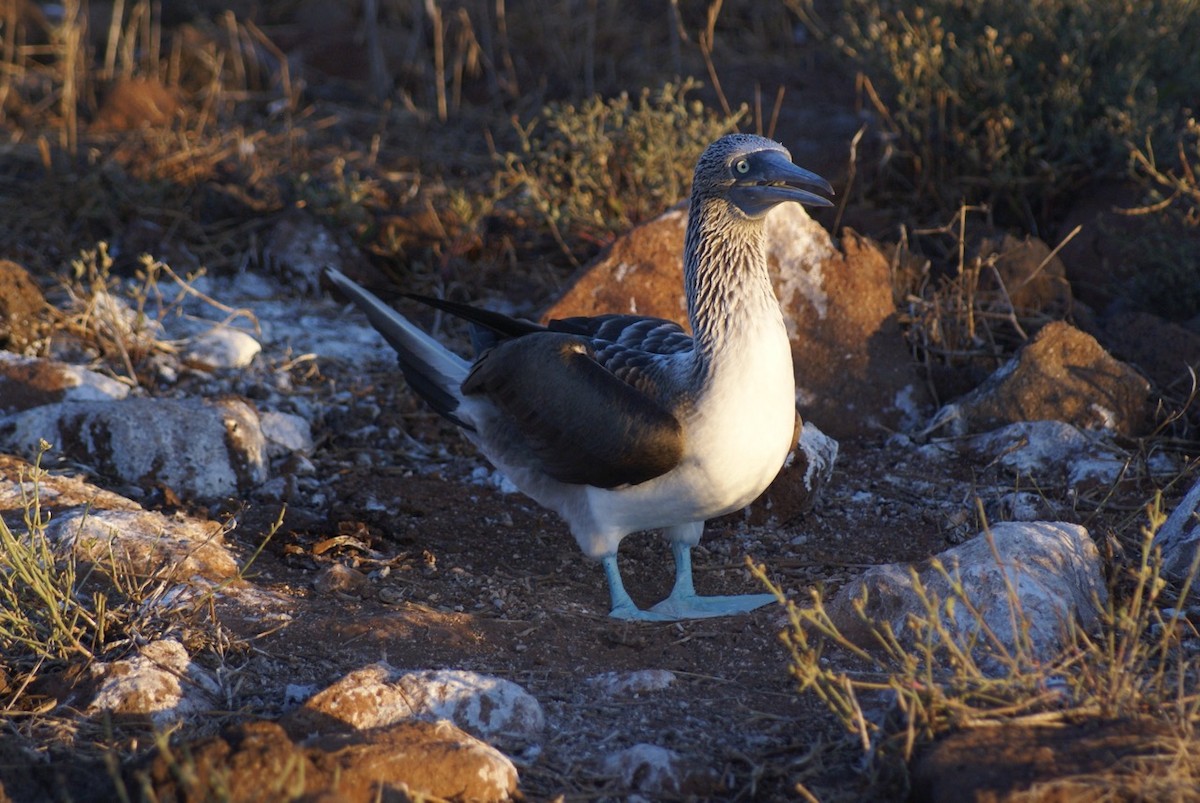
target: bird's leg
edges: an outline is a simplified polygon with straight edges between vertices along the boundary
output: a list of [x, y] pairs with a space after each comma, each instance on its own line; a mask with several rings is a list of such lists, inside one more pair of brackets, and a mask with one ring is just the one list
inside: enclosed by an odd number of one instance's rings
[[698, 534], [693, 525], [684, 525], [678, 528], [671, 528], [667, 534], [670, 539], [675, 563], [675, 581], [670, 595], [664, 600], [653, 606], [650, 611], [672, 619], [708, 618], [746, 612], [776, 601], [772, 594], [733, 595], [727, 596], [700, 596], [695, 593], [692, 575], [691, 554], [693, 538], [698, 541]]
[[633, 620], [666, 621], [676, 618], [671, 616], [639, 609], [628, 594], [624, 587], [617, 563], [616, 554], [603, 556], [602, 561], [609, 587], [611, 600], [611, 609], [610, 616], [614, 618]]

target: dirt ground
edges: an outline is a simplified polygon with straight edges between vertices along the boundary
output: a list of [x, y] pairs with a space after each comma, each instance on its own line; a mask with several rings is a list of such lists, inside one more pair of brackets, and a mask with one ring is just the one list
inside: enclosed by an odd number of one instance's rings
[[[856, 775], [863, 754], [813, 695], [796, 695], [779, 635], [787, 620], [777, 604], [743, 616], [668, 624], [618, 622], [607, 617], [608, 595], [601, 568], [583, 557], [562, 522], [523, 496], [498, 490], [492, 470], [448, 426], [414, 406], [398, 377], [382, 370], [346, 376], [355, 401], [331, 416], [314, 460], [333, 500], [327, 516], [296, 498], [281, 529], [250, 569], [249, 582], [282, 598], [268, 614], [236, 605], [219, 611], [221, 624], [251, 645], [243, 660], [232, 663], [238, 677], [236, 706], [268, 716], [279, 715], [283, 683], [320, 688], [357, 668], [381, 660], [404, 669], [457, 668], [495, 675], [517, 682], [542, 702], [549, 721], [541, 748], [517, 757], [523, 791], [531, 799], [597, 799], [622, 788], [600, 768], [605, 756], [643, 742], [677, 751], [693, 769], [686, 790], [705, 797], [736, 800], [792, 799], [799, 781], [824, 801], [903, 792], [886, 781]], [[956, 456], [927, 461], [909, 443], [880, 439], [843, 443], [832, 480], [812, 514], [768, 526], [750, 526], [741, 512], [710, 523], [694, 561], [699, 593], [751, 593], [761, 591], [744, 566], [746, 556], [763, 564], [788, 595], [803, 601], [815, 586], [830, 592], [871, 564], [921, 560], [972, 534], [976, 493], [987, 503], [1013, 488], [1013, 479], [973, 470]], [[622, 543], [621, 567], [633, 599], [645, 607], [667, 594], [673, 577], [669, 549], [658, 535], [638, 534]], [[606, 696], [586, 681], [603, 672], [668, 669], [677, 679], [668, 689], [629, 696]], [[233, 539], [249, 554], [279, 508], [262, 504], [246, 511]], [[367, 579], [346, 589], [332, 589], [321, 579], [335, 562], [355, 569]], [[349, 366], [326, 365], [332, 383]]]

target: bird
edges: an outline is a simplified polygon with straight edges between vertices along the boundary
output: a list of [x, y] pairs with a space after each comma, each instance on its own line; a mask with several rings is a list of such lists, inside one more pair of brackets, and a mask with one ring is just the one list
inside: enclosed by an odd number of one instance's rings
[[[332, 283], [350, 298], [396, 351], [402, 372], [412, 390], [459, 429], [520, 491], [564, 519], [582, 552], [602, 565], [608, 585], [611, 617], [624, 620], [676, 621], [749, 612], [776, 600], [772, 594], [699, 596], [694, 589], [691, 552], [700, 541], [706, 521], [745, 507], [762, 493], [779, 472], [793, 446], [796, 416], [792, 355], [784, 319], [768, 273], [764, 237], [766, 213], [782, 202], [831, 207], [832, 201], [805, 188], [835, 193], [827, 180], [794, 164], [786, 147], [762, 136], [735, 132], [711, 142], [697, 161], [690, 193], [683, 265], [688, 331], [674, 321], [628, 314], [562, 318], [542, 324], [443, 299], [414, 295], [416, 300], [469, 321], [477, 356], [469, 360], [458, 355], [368, 291], [331, 267], [325, 270]], [[661, 529], [671, 547], [676, 573], [668, 596], [650, 608], [639, 609], [625, 589], [617, 561], [618, 548], [625, 535]]]

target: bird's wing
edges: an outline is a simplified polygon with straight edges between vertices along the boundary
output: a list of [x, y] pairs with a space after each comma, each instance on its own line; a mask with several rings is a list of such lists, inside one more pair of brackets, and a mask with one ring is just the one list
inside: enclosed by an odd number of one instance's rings
[[549, 331], [553, 331], [580, 335], [596, 341], [602, 341], [623, 348], [654, 354], [672, 354], [691, 349], [694, 341], [679, 324], [665, 319], [625, 314], [609, 314], [592, 317], [576, 317], [551, 320], [546, 327]]
[[653, 389], [654, 373], [644, 360], [624, 359], [620, 377], [599, 362], [592, 342], [584, 336], [546, 330], [501, 342], [481, 356], [462, 387], [465, 396], [487, 398], [500, 412], [479, 435], [510, 462], [534, 468], [561, 482], [609, 488], [644, 482], [669, 471], [680, 462], [683, 449], [682, 426]]

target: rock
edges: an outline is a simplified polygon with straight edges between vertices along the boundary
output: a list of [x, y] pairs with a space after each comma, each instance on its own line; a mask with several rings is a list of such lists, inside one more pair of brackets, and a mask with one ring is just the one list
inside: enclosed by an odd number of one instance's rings
[[[1200, 334], [1176, 323], [1170, 322], [1150, 313], [1131, 311], [1112, 315], [1104, 321], [1103, 340], [1114, 356], [1136, 365], [1160, 388], [1169, 389], [1173, 387], [1185, 390], [1190, 387], [1191, 378], [1189, 368], [1200, 373]], [[1170, 348], [1164, 348], [1164, 344], [1170, 344]]]
[[545, 726], [545, 718], [539, 702], [518, 685], [506, 680], [463, 670], [400, 671], [381, 662], [355, 671], [315, 695], [289, 717], [289, 731], [295, 733], [328, 726], [331, 722], [359, 730], [379, 727], [409, 719], [447, 719], [470, 733], [507, 750], [519, 750], [539, 742]]
[[363, 597], [369, 594], [371, 590], [371, 583], [368, 577], [361, 572], [357, 570], [339, 563], [334, 563], [320, 570], [313, 581], [314, 590], [322, 595], [342, 594], [355, 597]]
[[62, 402], [27, 410], [0, 420], [0, 442], [28, 455], [36, 454], [40, 440], [46, 440], [62, 453], [96, 471], [145, 488], [162, 484], [183, 497], [212, 500], [251, 489], [267, 479], [265, 444], [254, 409], [236, 398], [213, 401], [131, 398], [111, 402]]
[[804, 422], [795, 450], [789, 454], [779, 474], [767, 489], [745, 511], [746, 520], [755, 526], [783, 525], [812, 511], [822, 490], [832, 477], [839, 449], [838, 442], [824, 434], [810, 422]]
[[674, 751], [656, 745], [641, 743], [607, 756], [603, 759], [601, 770], [605, 775], [619, 780], [624, 792], [635, 793], [629, 800], [642, 799], [689, 798], [695, 796], [708, 797], [721, 792], [717, 770], [697, 762], [689, 762]]
[[1045, 243], [1034, 237], [1026, 237], [1023, 241], [1006, 233], [982, 239], [975, 250], [974, 259], [984, 264], [990, 263], [995, 270], [985, 269], [980, 272], [979, 292], [1003, 294], [1011, 308], [1019, 315], [1047, 314], [1057, 318], [1070, 307], [1071, 295], [1063, 264]]
[[1148, 382], [1131, 367], [1114, 359], [1090, 336], [1063, 322], [1051, 322], [1021, 348], [1013, 358], [973, 391], [938, 411], [924, 434], [961, 436], [1020, 421], [1057, 420], [1082, 428], [1110, 430], [1122, 435], [1133, 436], [1143, 431], [1147, 422]]
[[[798, 407], [803, 416], [836, 438], [913, 426], [916, 412], [928, 402], [925, 386], [918, 379], [899, 326], [892, 296], [889, 262], [872, 243], [847, 230], [840, 253], [826, 231], [797, 204], [782, 204], [768, 214], [766, 232], [769, 267], [789, 331], [797, 380]], [[687, 211], [677, 208], [630, 232], [587, 268], [545, 315], [546, 319], [609, 313], [634, 313], [687, 322], [682, 285], [682, 253]]]
[[127, 773], [130, 788], [151, 787], [157, 800], [226, 800], [232, 803], [254, 803], [265, 800], [338, 801], [342, 803], [370, 803], [374, 801], [404, 801], [427, 798], [485, 802], [511, 800], [518, 795], [518, 774], [512, 763], [499, 752], [446, 722], [408, 721], [366, 731], [319, 736], [297, 745], [277, 723], [258, 720], [228, 728], [220, 736], [183, 745], [182, 752], [189, 757], [189, 772], [179, 772], [179, 754], [157, 751]]
[[1102, 309], [1128, 293], [1129, 281], [1136, 270], [1114, 245], [1141, 234], [1142, 225], [1137, 219], [1120, 211], [1140, 207], [1145, 203], [1145, 189], [1132, 182], [1117, 182], [1101, 180], [1086, 193], [1081, 193], [1059, 227], [1056, 235], [1062, 239], [1078, 226], [1080, 231], [1060, 249], [1059, 255], [1065, 266], [1066, 275], [1076, 295], [1093, 308]]
[[[1197, 515], [1200, 504], [1200, 481], [1198, 479], [1154, 535], [1154, 545], [1161, 550], [1163, 572], [1177, 579], [1183, 579], [1187, 577], [1200, 549], [1200, 519]], [[1200, 596], [1200, 583], [1194, 581], [1190, 593], [1195, 596]]]
[[1066, 722], [1001, 722], [956, 732], [938, 740], [913, 763], [911, 800], [915, 803], [1089, 803], [1096, 800], [1195, 800], [1195, 781], [1187, 772], [1177, 773], [1170, 745], [1180, 743], [1167, 724], [1146, 719], [1131, 720]]
[[196, 577], [218, 582], [237, 576], [238, 564], [225, 544], [221, 526], [217, 523], [207, 523], [181, 516], [170, 518], [158, 512], [143, 510], [95, 510], [88, 507], [79, 507], [56, 514], [46, 526], [47, 536], [53, 540], [71, 543], [78, 558], [106, 566], [110, 555], [132, 568], [139, 577], [154, 577], [167, 582], [184, 582]]
[[123, 131], [146, 127], [164, 126], [170, 123], [181, 106], [177, 93], [153, 78], [119, 78], [108, 91], [91, 125], [91, 130], [96, 132]]
[[0, 455], [0, 515], [14, 528], [23, 529], [26, 509], [35, 498], [44, 517], [50, 519], [45, 525], [46, 536], [54, 543], [70, 543], [78, 560], [98, 563], [103, 570], [112, 556], [141, 578], [152, 577], [168, 582], [187, 582], [198, 576], [215, 583], [237, 576], [238, 564], [226, 546], [224, 529], [215, 522], [205, 522], [177, 513], [172, 516], [142, 509], [136, 502], [73, 477], [42, 472], [34, 482], [34, 466], [10, 455]]
[[[1102, 605], [1107, 596], [1099, 553], [1085, 527], [1061, 522], [1001, 522], [987, 531], [918, 565], [888, 564], [871, 568], [839, 590], [828, 603], [830, 617], [847, 637], [866, 648], [879, 647], [868, 622], [888, 623], [904, 645], [912, 645], [918, 637], [908, 622], [911, 615], [928, 621], [930, 614], [914, 590], [912, 570], [928, 596], [944, 602], [954, 597], [949, 580], [936, 568], [935, 561], [953, 578], [959, 578], [971, 603], [1006, 651], [1039, 659], [1052, 657], [1061, 646], [1065, 626], [1074, 617], [1086, 628], [1098, 622], [1097, 601]], [[980, 632], [980, 624], [966, 610], [959, 599], [953, 619], [939, 606], [945, 625], [965, 645]], [[1020, 647], [1013, 625], [1009, 586], [1016, 590], [1016, 603], [1028, 620], [1028, 646]], [[865, 621], [854, 610], [854, 601], [866, 594]], [[979, 646], [985, 654], [995, 652], [996, 648], [981, 637]]]
[[0, 412], [14, 412], [62, 401], [96, 401], [124, 399], [130, 391], [128, 386], [102, 374], [82, 367], [53, 360], [21, 356], [5, 351], [0, 351]]
[[327, 265], [350, 275], [355, 275], [359, 267], [365, 267], [365, 259], [351, 241], [327, 227], [308, 211], [295, 209], [281, 216], [267, 237], [265, 252], [270, 262], [287, 281], [289, 286], [305, 294], [313, 294], [319, 291], [322, 273]]
[[661, 691], [671, 686], [678, 679], [672, 671], [661, 669], [648, 669], [626, 672], [607, 672], [589, 677], [587, 683], [608, 696], [613, 697], [628, 695], [636, 695], [648, 692]]
[[1131, 472], [1131, 461], [1128, 453], [1116, 447], [1104, 433], [1082, 431], [1068, 424], [1057, 421], [1031, 421], [1012, 424], [961, 441], [958, 445], [960, 450], [973, 455], [979, 463], [1004, 467], [1019, 475], [1057, 484], [1061, 483], [1077, 491], [1110, 486], [1127, 474], [1134, 478], [1169, 475], [1178, 469], [1170, 454], [1159, 452], [1150, 455]]
[[308, 454], [313, 450], [314, 444], [309, 422], [300, 416], [281, 412], [267, 411], [260, 414], [259, 418], [261, 430], [268, 443], [268, 452], [274, 457], [295, 453]]
[[86, 482], [77, 477], [42, 472], [34, 483], [36, 467], [12, 455], [0, 454], [0, 514], [16, 514], [12, 517], [19, 521], [23, 516], [27, 500], [33, 499], [35, 491], [42, 510], [57, 518], [72, 508], [87, 508], [94, 512], [110, 510], [140, 511], [141, 507], [134, 501]]
[[147, 721], [155, 728], [163, 728], [186, 717], [212, 711], [220, 688], [207, 672], [192, 662], [185, 648], [175, 640], [166, 639], [147, 644], [133, 658], [92, 664], [89, 670], [99, 682], [99, 690], [84, 713], [95, 718], [104, 712], [119, 720]]
[[262, 349], [261, 344], [253, 337], [235, 328], [223, 325], [219, 325], [191, 339], [183, 350], [182, 357], [184, 362], [191, 367], [210, 372], [214, 371], [243, 368], [249, 365]]
[[[50, 307], [25, 267], [9, 260], [0, 259], [0, 348], [21, 354], [34, 350], [46, 339], [50, 327]], [[9, 407], [6, 401], [2, 406]]]

